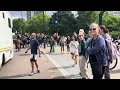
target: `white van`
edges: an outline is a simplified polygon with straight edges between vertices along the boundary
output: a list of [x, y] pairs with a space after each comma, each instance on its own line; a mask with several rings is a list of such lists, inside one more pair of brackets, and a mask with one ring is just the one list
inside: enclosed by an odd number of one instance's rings
[[13, 58], [13, 45], [12, 30], [12, 25], [13, 27], [12, 23], [12, 19], [10, 14], [9, 11], [0, 11], [0, 69], [2, 65], [3, 65], [9, 60]]

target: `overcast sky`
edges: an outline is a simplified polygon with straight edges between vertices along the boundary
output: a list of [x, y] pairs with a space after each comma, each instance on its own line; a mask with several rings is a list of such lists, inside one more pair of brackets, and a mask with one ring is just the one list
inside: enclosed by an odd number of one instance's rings
[[[10, 11], [11, 14], [13, 19], [17, 18], [21, 18], [22, 16], [21, 15], [21, 11]], [[55, 11], [46, 11], [46, 15], [47, 13], [50, 17], [53, 13], [53, 12], [57, 12]], [[26, 11], [22, 11], [23, 18], [27, 19], [25, 18], [27, 18], [26, 13], [27, 15]], [[72, 11], [72, 13], [77, 14], [77, 12], [76, 11]]]

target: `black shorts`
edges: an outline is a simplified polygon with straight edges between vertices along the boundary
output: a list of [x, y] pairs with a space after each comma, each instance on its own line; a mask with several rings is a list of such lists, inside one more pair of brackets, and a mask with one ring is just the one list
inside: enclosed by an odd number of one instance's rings
[[32, 54], [30, 60], [31, 61], [37, 61], [37, 55], [36, 54]]

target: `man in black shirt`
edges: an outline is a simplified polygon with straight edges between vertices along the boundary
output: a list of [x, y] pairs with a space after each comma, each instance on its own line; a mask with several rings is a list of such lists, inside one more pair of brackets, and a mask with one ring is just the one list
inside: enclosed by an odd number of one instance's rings
[[30, 42], [30, 46], [26, 51], [25, 53], [27, 53], [30, 48], [31, 50], [31, 59], [30, 59], [32, 70], [30, 74], [31, 75], [33, 75], [35, 73], [34, 70], [34, 63], [37, 69], [37, 73], [41, 73], [40, 72], [38, 68], [37, 59], [37, 48], [39, 51], [39, 58], [40, 56], [40, 49], [38, 40], [36, 38], [36, 34], [34, 33], [32, 33]]

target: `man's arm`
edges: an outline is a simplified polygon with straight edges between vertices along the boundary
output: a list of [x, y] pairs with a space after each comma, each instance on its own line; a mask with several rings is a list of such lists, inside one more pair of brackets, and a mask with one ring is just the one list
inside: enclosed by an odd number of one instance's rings
[[30, 45], [29, 48], [24, 52], [27, 53], [28, 51], [29, 49], [30, 51], [31, 47]]
[[37, 48], [39, 52], [39, 57], [41, 57], [41, 55], [40, 44], [38, 41], [39, 40], [36, 40], [37, 44]]
[[100, 38], [96, 41], [96, 45], [92, 48], [88, 47], [87, 52], [90, 54], [96, 54], [101, 50], [105, 43], [105, 40], [101, 38]]

